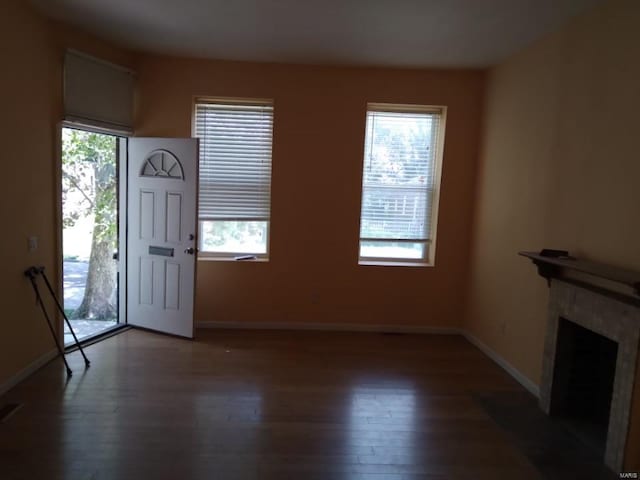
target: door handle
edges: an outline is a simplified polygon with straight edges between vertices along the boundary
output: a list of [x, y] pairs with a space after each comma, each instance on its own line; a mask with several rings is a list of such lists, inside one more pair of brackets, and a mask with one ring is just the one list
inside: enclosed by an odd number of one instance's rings
[[195, 255], [193, 254], [197, 251], [196, 250], [194, 247], [190, 247], [186, 249], [185, 248], [184, 253], [191, 255]]

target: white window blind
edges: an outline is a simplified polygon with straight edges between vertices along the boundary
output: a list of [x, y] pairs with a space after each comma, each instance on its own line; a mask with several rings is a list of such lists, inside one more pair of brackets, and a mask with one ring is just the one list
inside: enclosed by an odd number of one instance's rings
[[133, 133], [133, 119], [135, 78], [133, 72], [125, 68], [89, 56], [79, 52], [68, 50], [65, 55], [64, 74], [64, 102], [65, 120], [72, 123], [107, 131], [128, 134]]
[[271, 168], [273, 117], [273, 105], [268, 104], [225, 103], [198, 99], [195, 108], [195, 132], [200, 141], [200, 166], [199, 217], [200, 221], [232, 220], [269, 220], [270, 212]]
[[[404, 256], [402, 248], [412, 244], [421, 252], [417, 258], [425, 258], [432, 231], [432, 218], [436, 169], [442, 113], [440, 109], [430, 108], [414, 108], [408, 111], [396, 111], [370, 105], [367, 113], [364, 162], [361, 219], [361, 256], [400, 258]], [[387, 254], [363, 253], [363, 244], [371, 246], [386, 246]], [[399, 249], [397, 253], [393, 253], [394, 244]], [[415, 258], [414, 254], [407, 254], [407, 258]]]

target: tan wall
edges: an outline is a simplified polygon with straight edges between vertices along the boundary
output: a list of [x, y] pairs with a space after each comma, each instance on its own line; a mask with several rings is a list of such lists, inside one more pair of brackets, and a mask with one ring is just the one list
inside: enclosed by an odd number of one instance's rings
[[543, 247], [568, 249], [574, 255], [640, 271], [640, 223], [638, 219], [640, 164], [638, 157], [638, 112], [640, 108], [640, 3], [634, 0], [612, 0], [491, 71], [486, 94], [484, 139], [479, 169], [474, 236], [466, 326], [479, 338], [537, 384], [540, 377], [548, 289], [530, 262], [516, 254], [520, 250], [537, 250]]
[[[133, 63], [131, 55], [116, 50], [89, 36], [68, 28], [48, 22], [32, 12], [19, 0], [3, 0], [0, 4], [0, 59], [2, 63], [0, 82], [2, 113], [0, 120], [0, 137], [3, 150], [3, 173], [4, 185], [1, 198], [0, 221], [4, 229], [0, 246], [2, 253], [2, 274], [0, 278], [0, 303], [2, 310], [2, 332], [0, 336], [0, 385], [54, 347], [42, 315], [35, 303], [33, 292], [22, 272], [30, 265], [44, 265], [53, 281], [58, 278], [57, 251], [58, 247], [57, 202], [59, 123], [62, 118], [62, 64], [64, 48], [68, 45], [114, 61]], [[29, 254], [26, 239], [31, 235], [39, 236], [39, 249]]]
[[[205, 61], [152, 57], [143, 59], [139, 68], [140, 106], [136, 134], [144, 136], [191, 136], [192, 100], [193, 95], [272, 98], [275, 102], [273, 162], [271, 251], [269, 262], [198, 262], [196, 319], [202, 321], [265, 322], [310, 322], [458, 326], [462, 318], [461, 299], [467, 273], [469, 236], [484, 74], [472, 71], [413, 71], [339, 68]], [[377, 267], [357, 266], [361, 177], [366, 105], [367, 101], [445, 105], [449, 106], [435, 268]]]

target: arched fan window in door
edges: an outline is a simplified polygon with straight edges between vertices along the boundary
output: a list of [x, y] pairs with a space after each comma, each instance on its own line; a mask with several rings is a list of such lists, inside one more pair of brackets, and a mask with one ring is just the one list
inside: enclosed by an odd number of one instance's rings
[[172, 178], [184, 180], [184, 172], [181, 164], [177, 157], [168, 150], [159, 149], [151, 152], [147, 157], [143, 164], [140, 174], [143, 177], [151, 177]]

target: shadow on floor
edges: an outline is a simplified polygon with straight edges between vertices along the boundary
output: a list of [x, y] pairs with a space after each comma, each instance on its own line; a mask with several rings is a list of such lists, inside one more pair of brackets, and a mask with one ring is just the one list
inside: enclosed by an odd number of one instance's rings
[[557, 421], [543, 413], [538, 406], [536, 399], [528, 393], [498, 392], [489, 394], [479, 394], [474, 396], [475, 400], [496, 423], [502, 429], [510, 436], [515, 446], [523, 453], [546, 480], [564, 480], [571, 478], [586, 480], [611, 480], [619, 478], [604, 465], [601, 454], [582, 442]]

